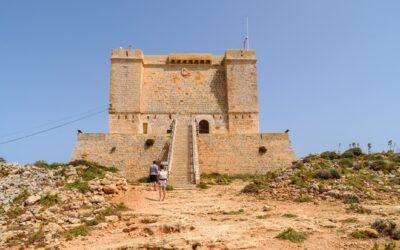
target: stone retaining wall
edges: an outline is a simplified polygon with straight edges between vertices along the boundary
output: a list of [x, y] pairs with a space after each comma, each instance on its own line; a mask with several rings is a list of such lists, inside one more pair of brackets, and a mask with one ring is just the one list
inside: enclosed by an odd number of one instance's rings
[[[240, 174], [251, 173], [249, 174], [262, 173], [290, 166], [295, 159], [295, 154], [291, 147], [288, 134], [284, 133], [266, 133], [262, 134], [250, 134], [246, 135], [240, 134], [222, 134], [218, 135], [202, 134], [198, 135], [198, 152], [200, 169], [201, 173], [209, 173], [214, 172], [230, 174]], [[259, 146], [265, 146], [268, 151], [264, 154], [259, 154]]]
[[[245, 135], [239, 134], [199, 134], [197, 142], [200, 173], [208, 173], [215, 172], [231, 174], [250, 173], [250, 174], [261, 173], [290, 166], [292, 161], [296, 159], [290, 144], [288, 134], [282, 133], [266, 133], [264, 134], [249, 134]], [[82, 159], [94, 161], [107, 166], [114, 166], [120, 169], [122, 175], [129, 179], [136, 179], [148, 175], [148, 168], [153, 160], [164, 161], [167, 159], [169, 143], [169, 135], [148, 135], [116, 134], [79, 134], [77, 143], [72, 154], [71, 160]], [[154, 146], [149, 147], [145, 147], [145, 141], [150, 138], [155, 140]], [[259, 146], [265, 146], [267, 150], [266, 154], [259, 154]]]

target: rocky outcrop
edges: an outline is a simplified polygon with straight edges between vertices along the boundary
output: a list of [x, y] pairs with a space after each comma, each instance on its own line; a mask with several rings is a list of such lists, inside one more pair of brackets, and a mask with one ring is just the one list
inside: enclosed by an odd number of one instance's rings
[[127, 181], [103, 166], [98, 166], [94, 164], [73, 166], [64, 164], [38, 167], [31, 165], [24, 165], [5, 163], [0, 163], [0, 170], [2, 174], [0, 178], [0, 248], [9, 247], [15, 245], [31, 245], [38, 244], [58, 247], [60, 237], [71, 234], [78, 234], [82, 232], [74, 229], [100, 225], [104, 227], [104, 223], [112, 223], [119, 220], [118, 211], [126, 209], [122, 204], [117, 205], [109, 203], [109, 198], [119, 193], [127, 190]]

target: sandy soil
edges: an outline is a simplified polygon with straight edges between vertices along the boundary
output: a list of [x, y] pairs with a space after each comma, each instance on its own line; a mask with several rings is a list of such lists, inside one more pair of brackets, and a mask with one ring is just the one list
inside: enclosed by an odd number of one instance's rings
[[[400, 212], [400, 206], [386, 205], [363, 205], [372, 209], [373, 213], [368, 215], [346, 212], [346, 205], [339, 201], [323, 201], [303, 203], [298, 203], [291, 201], [278, 201], [267, 199], [260, 199], [255, 196], [240, 194], [245, 183], [239, 181], [227, 186], [214, 186], [205, 190], [198, 189], [192, 190], [176, 190], [168, 192], [166, 201], [158, 202], [158, 192], [150, 191], [144, 186], [131, 186], [127, 192], [114, 198], [113, 202], [124, 202], [131, 210], [125, 213], [118, 222], [109, 223], [106, 228], [93, 230], [89, 236], [80, 237], [71, 241], [63, 242], [63, 246], [67, 249], [217, 249], [365, 249], [371, 249], [374, 244], [374, 240], [361, 240], [353, 239], [349, 234], [356, 229], [368, 227], [374, 220], [383, 216], [398, 219]], [[309, 238], [302, 243], [293, 243], [289, 241], [276, 239], [277, 235], [289, 227], [305, 232]], [[347, 223], [343, 220], [357, 217], [358, 223]], [[382, 245], [390, 239], [381, 237], [377, 241]], [[264, 208], [266, 204], [270, 209]]]

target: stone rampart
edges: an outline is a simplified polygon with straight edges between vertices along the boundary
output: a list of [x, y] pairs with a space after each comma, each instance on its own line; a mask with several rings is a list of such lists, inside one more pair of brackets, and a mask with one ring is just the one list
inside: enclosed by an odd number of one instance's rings
[[[198, 151], [200, 170], [203, 173], [209, 173], [214, 172], [230, 174], [248, 174], [263, 173], [290, 166], [291, 162], [295, 160], [295, 155], [289, 140], [288, 134], [284, 133], [266, 133], [262, 134], [200, 134], [198, 137]], [[259, 147], [265, 146], [268, 151], [264, 154], [259, 153]]]

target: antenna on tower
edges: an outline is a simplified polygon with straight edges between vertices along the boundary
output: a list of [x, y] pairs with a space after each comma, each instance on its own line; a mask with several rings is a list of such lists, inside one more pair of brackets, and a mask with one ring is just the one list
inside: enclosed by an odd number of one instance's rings
[[250, 47], [249, 35], [248, 22], [248, 17], [246, 17], [246, 33], [243, 44], [243, 48], [244, 50], [248, 50]]

